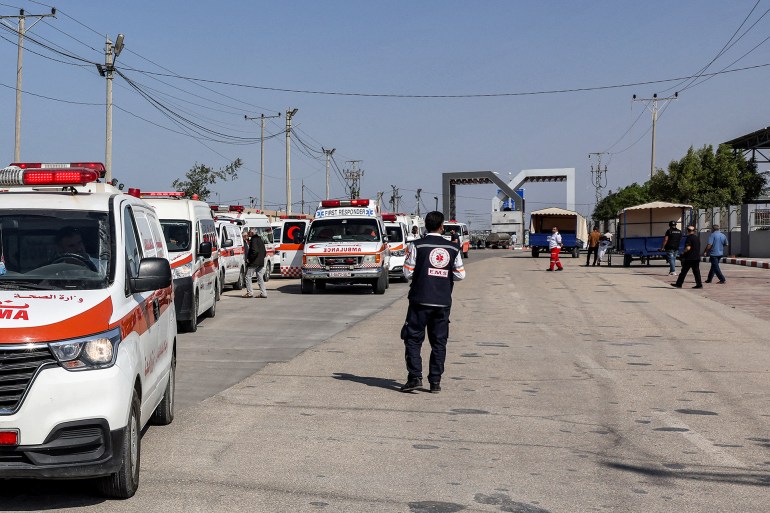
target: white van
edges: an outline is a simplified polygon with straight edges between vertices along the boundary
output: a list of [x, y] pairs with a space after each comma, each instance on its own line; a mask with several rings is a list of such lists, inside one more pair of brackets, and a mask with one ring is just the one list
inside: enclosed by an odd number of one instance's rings
[[219, 259], [220, 276], [219, 283], [222, 288], [231, 284], [234, 290], [241, 290], [245, 285], [246, 268], [245, 255], [245, 245], [242, 233], [243, 226], [233, 221], [222, 220], [218, 219], [215, 223], [219, 240]]
[[405, 258], [406, 246], [408, 239], [407, 227], [405, 223], [398, 220], [399, 216], [395, 214], [383, 214], [382, 216], [388, 239], [388, 245], [390, 250], [389, 273], [390, 279], [407, 281], [403, 274], [403, 266], [405, 262]]
[[174, 417], [174, 405], [177, 325], [173, 306], [172, 277], [165, 243], [156, 213], [147, 203], [108, 184], [96, 182], [105, 170], [100, 163], [50, 164], [15, 164], [0, 170], [0, 404], [0, 481], [8, 478], [63, 479], [96, 478], [104, 495], [115, 498], [129, 498], [138, 490], [142, 431], [146, 423], [170, 424]]
[[468, 253], [470, 248], [470, 233], [467, 224], [453, 220], [444, 222], [444, 238], [451, 241], [451, 232], [455, 231], [462, 253], [462, 257], [467, 259], [469, 257]]
[[304, 250], [304, 239], [310, 223], [306, 216], [302, 215], [289, 216], [283, 215], [280, 220], [281, 224], [280, 229], [280, 239], [277, 249], [280, 268], [280, 273], [283, 278], [300, 278], [302, 275], [302, 261]]
[[154, 208], [160, 221], [168, 248], [174, 282], [174, 300], [178, 322], [183, 331], [194, 333], [197, 329], [199, 316], [204, 314], [208, 317], [214, 317], [216, 313], [216, 303], [220, 297], [218, 248], [216, 227], [208, 203], [184, 198], [183, 192], [150, 192], [141, 195]]
[[[231, 219], [240, 223], [246, 228], [255, 231], [262, 239], [266, 246], [265, 268], [263, 277], [264, 281], [269, 281], [271, 273], [276, 265], [280, 263], [277, 254], [278, 238], [274, 238], [274, 229], [268, 217], [260, 212], [252, 212], [246, 211], [245, 207], [240, 205], [231, 205], [229, 206], [217, 206], [212, 208], [217, 214], [215, 219], [227, 220]], [[276, 268], [276, 272], [279, 272], [279, 268]]]

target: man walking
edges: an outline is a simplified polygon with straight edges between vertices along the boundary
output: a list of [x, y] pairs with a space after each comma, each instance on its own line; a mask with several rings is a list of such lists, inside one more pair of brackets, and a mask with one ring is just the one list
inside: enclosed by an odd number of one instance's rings
[[588, 251], [587, 255], [586, 266], [590, 266], [590, 258], [593, 253], [593, 257], [594, 255], [593, 266], [599, 265], [597, 263], [600, 240], [602, 235], [599, 231], [598, 227], [594, 226], [593, 231], [589, 234], [588, 241]]
[[669, 221], [669, 227], [664, 236], [661, 250], [666, 252], [667, 259], [669, 263], [670, 269], [669, 275], [673, 276], [676, 275], [676, 259], [680, 244], [682, 235], [682, 231], [677, 228], [677, 221]]
[[709, 237], [706, 249], [703, 256], [709, 256], [710, 268], [706, 283], [711, 283], [715, 274], [720, 284], [724, 284], [726, 280], [721, 271], [720, 265], [720, 261], [724, 254], [724, 249], [728, 244], [726, 236], [721, 232], [718, 223], [712, 226], [712, 232]]
[[248, 250], [246, 258], [247, 271], [246, 274], [246, 287], [247, 291], [242, 297], [249, 298], [254, 297], [252, 285], [252, 280], [255, 272], [257, 276], [260, 293], [258, 297], [267, 298], [266, 288], [264, 282], [264, 269], [266, 253], [266, 248], [261, 236], [253, 230], [249, 230], [248, 235]]
[[552, 227], [552, 234], [547, 237], [550, 253], [550, 268], [546, 271], [554, 271], [554, 267], [556, 266], [558, 271], [562, 271], [563, 268], [559, 258], [559, 254], [562, 246], [562, 239], [557, 227]]
[[405, 324], [401, 332], [401, 337], [404, 341], [406, 366], [408, 375], [406, 383], [399, 389], [403, 392], [409, 392], [422, 387], [422, 368], [421, 349], [425, 336], [426, 326], [431, 347], [428, 377], [431, 393], [437, 393], [441, 391], [440, 383], [444, 368], [449, 327], [449, 319], [454, 281], [464, 279], [465, 275], [459, 243], [452, 241], [448, 241], [442, 237], [444, 216], [441, 212], [434, 211], [427, 214], [425, 220], [425, 227], [428, 233], [425, 237], [415, 240], [409, 244], [403, 269], [404, 276], [411, 281], [408, 297], [409, 303]]
[[701, 251], [699, 237], [695, 230], [694, 226], [691, 225], [687, 227], [687, 237], [685, 241], [685, 250], [682, 255], [682, 268], [676, 283], [670, 284], [674, 287], [681, 289], [688, 270], [692, 269], [696, 284], [693, 288], [700, 289], [702, 286], [701, 276], [699, 267]]

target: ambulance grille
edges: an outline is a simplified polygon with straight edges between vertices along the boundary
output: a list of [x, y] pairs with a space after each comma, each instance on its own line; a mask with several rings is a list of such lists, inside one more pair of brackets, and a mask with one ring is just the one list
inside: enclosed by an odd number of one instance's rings
[[28, 346], [0, 347], [0, 415], [6, 415], [14, 413], [19, 408], [26, 393], [39, 370], [43, 367], [57, 363], [47, 346], [43, 344]]
[[332, 257], [321, 257], [321, 264], [328, 267], [333, 268], [337, 267], [346, 269], [351, 266], [355, 266], [360, 265], [362, 257], [358, 256], [336, 256]]

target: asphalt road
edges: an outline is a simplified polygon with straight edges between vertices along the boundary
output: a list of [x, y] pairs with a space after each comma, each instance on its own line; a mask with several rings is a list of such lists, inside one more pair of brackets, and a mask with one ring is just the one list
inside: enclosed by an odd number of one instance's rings
[[[770, 412], [768, 338], [770, 320], [731, 305], [732, 298], [753, 293], [766, 302], [767, 287], [748, 288], [744, 283], [764, 280], [770, 271], [727, 267], [728, 283], [699, 290], [670, 288], [664, 266], [583, 268], [580, 260], [565, 258], [566, 272], [544, 273], [547, 261], [503, 251], [477, 251], [468, 262], [468, 279], [456, 286], [447, 368], [441, 394], [397, 392], [405, 374], [398, 330], [406, 308], [403, 285], [392, 285], [383, 297], [351, 290], [318, 296], [292, 295], [292, 284], [281, 283], [268, 300], [224, 298], [217, 316], [194, 335], [181, 338], [187, 382], [209, 382], [198, 391], [193, 385], [172, 426], [149, 428], [143, 439], [142, 484], [132, 500], [107, 502], [92, 493], [88, 483], [13, 482], [1, 485], [0, 509], [11, 510], [300, 512], [313, 511], [443, 513], [466, 511], [539, 513], [597, 511], [641, 512], [766, 511], [770, 498]], [[309, 322], [333, 325], [325, 342], [307, 342]], [[200, 351], [207, 332], [222, 332], [220, 351]], [[264, 324], [269, 335], [249, 347], [250, 326]], [[296, 330], [274, 334], [269, 330], [298, 318]], [[200, 402], [196, 399], [231, 382], [236, 384]], [[254, 373], [249, 367], [280, 359]], [[253, 311], [244, 315], [241, 303], [248, 301]], [[247, 376], [239, 382], [233, 368]], [[224, 380], [211, 374], [234, 374]]]

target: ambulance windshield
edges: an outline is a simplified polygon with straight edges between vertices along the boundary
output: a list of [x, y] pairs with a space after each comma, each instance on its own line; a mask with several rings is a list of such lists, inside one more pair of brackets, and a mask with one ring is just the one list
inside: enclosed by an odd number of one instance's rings
[[191, 222], [183, 220], [160, 220], [164, 236], [169, 252], [190, 251], [192, 239], [191, 234]]
[[386, 225], [386, 229], [389, 242], [393, 243], [394, 242], [403, 242], [403, 234], [402, 230], [400, 226], [392, 226]]
[[367, 218], [347, 218], [333, 219], [314, 220], [311, 225], [308, 237], [308, 242], [370, 242], [379, 241], [380, 238], [377, 219]]
[[111, 234], [107, 212], [59, 211], [0, 210], [0, 290], [76, 290], [104, 288], [108, 285], [114, 264], [111, 257]]

